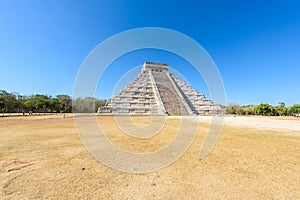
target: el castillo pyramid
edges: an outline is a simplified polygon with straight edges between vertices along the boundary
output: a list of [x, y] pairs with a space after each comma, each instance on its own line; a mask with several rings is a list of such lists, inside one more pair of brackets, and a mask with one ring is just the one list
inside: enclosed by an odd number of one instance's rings
[[102, 114], [123, 115], [162, 115], [166, 114], [177, 115], [186, 115], [209, 114], [215, 114], [223, 112], [219, 105], [215, 104], [210, 100], [206, 99], [204, 95], [200, 93], [171, 73], [169, 73], [167, 64], [163, 64], [150, 62], [145, 62], [141, 70], [141, 73], [132, 81], [122, 91], [107, 102], [106, 106], [98, 109], [98, 113]]

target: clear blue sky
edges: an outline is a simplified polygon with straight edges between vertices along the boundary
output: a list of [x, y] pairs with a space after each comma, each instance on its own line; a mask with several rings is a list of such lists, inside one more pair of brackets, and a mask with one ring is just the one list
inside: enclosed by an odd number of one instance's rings
[[[0, 89], [28, 95], [38, 93], [51, 95], [64, 94], [72, 95], [73, 85], [78, 70], [81, 64], [90, 51], [107, 38], [122, 31], [134, 28], [151, 26], [169, 28], [183, 33], [193, 38], [205, 48], [217, 65], [222, 76], [226, 91], [227, 103], [233, 102], [241, 104], [255, 104], [266, 102], [276, 105], [279, 101], [283, 101], [290, 105], [300, 102], [300, 1], [278, 1], [274, 0], [258, 1], [168, 1], [108, 0], [90, 1], [30, 0], [24, 1], [0, 0]], [[97, 96], [101, 98], [109, 98], [119, 78], [130, 69], [147, 61], [154, 61], [168, 63], [184, 76], [194, 88], [209, 96], [205, 85], [201, 78], [196, 76], [192, 68], [183, 60], [169, 53], [155, 50], [136, 51], [122, 57], [113, 64], [100, 82], [99, 89]]]

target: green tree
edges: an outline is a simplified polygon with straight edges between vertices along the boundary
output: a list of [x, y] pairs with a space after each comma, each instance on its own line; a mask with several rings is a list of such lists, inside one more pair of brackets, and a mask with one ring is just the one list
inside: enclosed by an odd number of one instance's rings
[[101, 100], [96, 98], [95, 101], [95, 107], [96, 111], [97, 111], [99, 107], [104, 107], [106, 104], [107, 100]]
[[59, 95], [56, 96], [57, 100], [59, 106], [58, 107], [61, 112], [71, 112], [72, 104], [72, 100], [70, 96], [63, 94]]
[[23, 104], [24, 109], [28, 111], [34, 111], [36, 110], [33, 96], [28, 96], [30, 97], [27, 97]]
[[238, 114], [238, 111], [240, 107], [238, 104], [234, 103], [231, 103], [227, 106], [226, 111], [228, 114]]
[[2, 95], [2, 91], [0, 91], [0, 108], [4, 116], [5, 101], [3, 96]]
[[4, 112], [8, 113], [12, 112], [16, 112], [17, 102], [16, 95], [13, 93], [9, 93], [4, 90], [1, 90], [0, 93], [2, 104], [3, 113]]
[[300, 114], [300, 104], [294, 104], [294, 105], [290, 107], [289, 112], [291, 115], [296, 114]]
[[254, 111], [257, 114], [266, 116], [267, 115], [274, 115], [275, 111], [275, 110], [272, 105], [266, 103], [262, 103], [256, 107]]
[[33, 104], [36, 112], [43, 112], [45, 113], [49, 107], [49, 97], [45, 95], [40, 94], [36, 94], [36, 95], [31, 96]]
[[49, 101], [49, 108], [52, 114], [55, 110], [55, 112], [59, 112], [60, 108], [59, 110], [59, 106], [58, 99], [56, 98], [50, 98]]
[[24, 111], [25, 107], [24, 104], [27, 98], [25, 95], [16, 94], [17, 102], [17, 108], [18, 112], [20, 112]]
[[286, 104], [284, 102], [280, 102], [279, 101], [278, 106], [284, 108]]
[[73, 105], [73, 112], [80, 113], [93, 113], [97, 112], [98, 108], [101, 107], [105, 106], [106, 102], [106, 100], [101, 100], [97, 98], [91, 97], [88, 97], [84, 98], [78, 98], [74, 100]]
[[244, 105], [240, 107], [240, 108], [241, 111], [238, 111], [244, 115], [253, 115], [254, 114], [254, 110], [256, 106], [252, 105]]
[[236, 111], [237, 114], [240, 115], [245, 115], [246, 114], [245, 109], [245, 107], [243, 106], [239, 106]]
[[[64, 94], [58, 95], [54, 98], [50, 96], [41, 94], [36, 94], [29, 96], [21, 95], [17, 93], [10, 93], [4, 90], [0, 90], [0, 111], [2, 111], [4, 116], [4, 112], [19, 112], [23, 111], [44, 112], [44, 113], [49, 112], [53, 113], [54, 112], [72, 112], [72, 100], [70, 96]], [[73, 102], [77, 102], [76, 106], [80, 112], [96, 112], [99, 107], [105, 106], [107, 100], [101, 100], [97, 98], [91, 97], [87, 97], [83, 99], [77, 99]]]
[[275, 115], [284, 116], [288, 114], [288, 108], [285, 107], [285, 103], [284, 102], [280, 102], [277, 104], [279, 105], [274, 107], [275, 111]]

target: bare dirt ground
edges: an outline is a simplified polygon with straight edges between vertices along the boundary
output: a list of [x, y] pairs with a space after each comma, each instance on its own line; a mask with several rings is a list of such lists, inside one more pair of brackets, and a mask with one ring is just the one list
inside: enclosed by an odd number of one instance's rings
[[[203, 160], [199, 160], [199, 150], [209, 126], [209, 118], [200, 117], [197, 134], [192, 144], [182, 157], [166, 168], [152, 173], [134, 174], [121, 172], [107, 167], [99, 162], [89, 153], [81, 142], [77, 133], [73, 118], [69, 115], [65, 119], [61, 114], [52, 116], [6, 117], [0, 119], [0, 199], [300, 199], [300, 131], [299, 126], [300, 120], [261, 118], [244, 118], [234, 117], [226, 118], [221, 137], [212, 152]], [[102, 116], [98, 117], [98, 121], [110, 140], [121, 148], [131, 151], [143, 152], [152, 151], [170, 142], [176, 133], [180, 124], [180, 119], [175, 117], [169, 117], [162, 132], [147, 140], [139, 140], [123, 134], [115, 123], [113, 117]], [[147, 117], [132, 117], [134, 124], [142, 127], [147, 125], [152, 121]]]

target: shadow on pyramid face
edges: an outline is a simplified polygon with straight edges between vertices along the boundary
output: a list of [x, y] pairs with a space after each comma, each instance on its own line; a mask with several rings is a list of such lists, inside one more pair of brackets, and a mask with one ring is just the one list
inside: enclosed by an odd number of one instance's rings
[[157, 87], [161, 96], [161, 98], [167, 114], [170, 115], [187, 115], [188, 113], [176, 92], [169, 87], [165, 87], [167, 86], [161, 84], [157, 84]]

